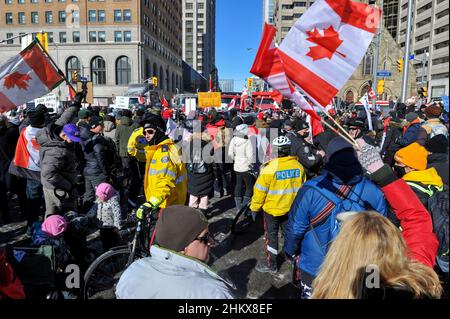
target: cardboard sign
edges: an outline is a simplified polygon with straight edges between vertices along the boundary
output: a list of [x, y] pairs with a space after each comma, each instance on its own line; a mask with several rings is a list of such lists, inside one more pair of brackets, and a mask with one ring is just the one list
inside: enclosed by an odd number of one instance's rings
[[201, 108], [220, 107], [221, 105], [221, 93], [219, 92], [199, 92], [198, 95], [198, 107]]

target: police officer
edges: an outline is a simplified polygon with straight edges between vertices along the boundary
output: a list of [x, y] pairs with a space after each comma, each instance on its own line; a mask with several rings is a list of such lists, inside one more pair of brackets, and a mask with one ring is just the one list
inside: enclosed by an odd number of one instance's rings
[[254, 187], [254, 194], [251, 202], [250, 209], [254, 214], [262, 210], [264, 211], [264, 219], [265, 237], [266, 243], [265, 247], [266, 257], [265, 261], [257, 265], [256, 270], [259, 272], [268, 272], [273, 274], [278, 271], [278, 265], [277, 261], [278, 251], [278, 233], [280, 228], [284, 231], [288, 218], [288, 213], [296, 197], [297, 193], [305, 181], [306, 178], [304, 169], [295, 156], [290, 156], [291, 148], [291, 142], [286, 136], [280, 136], [272, 142], [273, 149], [277, 151], [278, 157], [270, 161], [264, 165]]

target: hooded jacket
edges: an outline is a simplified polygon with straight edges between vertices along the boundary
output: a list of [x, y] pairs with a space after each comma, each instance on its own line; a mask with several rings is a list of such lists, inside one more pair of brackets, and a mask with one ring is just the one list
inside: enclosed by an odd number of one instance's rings
[[[327, 179], [334, 189], [339, 190], [340, 194], [347, 190], [348, 194], [339, 206], [342, 209], [351, 209], [354, 202], [360, 202], [367, 206], [366, 210], [374, 210], [386, 217], [388, 209], [382, 191], [370, 181], [360, 174], [354, 175], [344, 183], [342, 179], [327, 169], [323, 169], [321, 175], [305, 183], [300, 191], [297, 195], [289, 213], [289, 218], [285, 234], [285, 242], [284, 251], [290, 256], [297, 255], [300, 251], [300, 257], [297, 262], [299, 269], [314, 277], [316, 276], [327, 252], [326, 249], [331, 240], [330, 236], [331, 216], [345, 210], [336, 211], [337, 207], [327, 198], [312, 186], [322, 182], [323, 179]], [[323, 219], [312, 229], [311, 221]], [[351, 190], [359, 189], [359, 193]], [[329, 213], [327, 218], [321, 217], [325, 215]]]
[[228, 151], [228, 155], [234, 162], [234, 171], [241, 173], [248, 172], [256, 161], [254, 149], [251, 142], [248, 137], [248, 129], [241, 125], [235, 129], [235, 135], [232, 139]]
[[135, 128], [137, 128], [137, 125], [133, 124], [132, 120], [128, 117], [122, 116], [120, 119], [120, 123], [117, 127], [115, 134], [114, 139], [119, 149], [119, 153], [120, 157], [128, 157], [127, 146], [128, 146], [128, 142]]
[[[206, 173], [188, 172], [188, 193], [195, 196], [209, 196], [213, 191], [214, 177], [212, 164], [209, 164], [207, 158], [201, 158], [205, 164], [206, 168]], [[209, 135], [204, 133], [199, 133], [197, 132], [190, 136], [189, 140], [184, 144], [186, 145], [183, 149], [183, 156], [190, 156], [184, 160], [187, 163], [192, 163], [194, 158], [199, 155], [204, 156], [213, 156], [213, 147], [209, 144], [210, 140]], [[210, 153], [208, 155], [207, 153], [209, 149]]]
[[403, 136], [399, 138], [398, 137], [397, 144], [398, 144], [403, 148], [417, 141], [418, 139], [419, 130], [421, 129], [422, 124], [420, 121], [420, 119], [416, 119], [407, 127], [405, 132]]
[[154, 245], [151, 248], [151, 257], [140, 259], [132, 264], [125, 271], [120, 278], [115, 291], [117, 299], [234, 299], [232, 291], [234, 285], [222, 278], [206, 265], [200, 261]]
[[111, 159], [108, 159], [107, 153], [108, 149], [108, 144], [105, 138], [101, 135], [96, 135], [89, 130], [89, 128], [81, 127], [80, 132], [80, 136], [82, 140], [81, 144], [85, 157], [86, 162], [84, 170], [84, 176], [102, 176], [106, 179], [110, 174], [110, 168], [107, 166]]
[[19, 131], [16, 125], [9, 124], [0, 128], [0, 182], [6, 182], [7, 174], [9, 166], [15, 155], [16, 145], [19, 138]]
[[430, 168], [434, 167], [438, 173], [439, 176], [441, 177], [444, 184], [449, 185], [449, 155], [446, 153], [434, 153], [428, 156], [428, 168]]
[[104, 136], [111, 138], [116, 144], [117, 145], [115, 138], [116, 132], [116, 126], [113, 122], [109, 121], [105, 121], [104, 124]]
[[146, 163], [147, 161], [146, 153], [149, 147], [148, 143], [144, 135], [143, 134], [143, 127], [139, 127], [141, 128], [136, 128], [132, 133], [127, 143], [127, 151], [130, 156], [135, 157], [138, 161], [142, 163]]
[[297, 157], [299, 161], [309, 172], [313, 172], [317, 173], [320, 167], [323, 162], [322, 156], [318, 152], [320, 151], [313, 145], [308, 143], [300, 136], [295, 132], [291, 132], [286, 135], [291, 140], [291, 155]]
[[[426, 170], [420, 171], [413, 171], [402, 177], [413, 190], [419, 198], [423, 205], [428, 209], [428, 200], [436, 190], [441, 190], [443, 187], [443, 183], [442, 179], [437, 172], [435, 168], [431, 168]], [[425, 192], [422, 190], [424, 189], [428, 190]]]
[[394, 163], [394, 156], [396, 152], [402, 148], [396, 141], [401, 138], [403, 134], [402, 135], [403, 124], [393, 121], [389, 121], [389, 123], [385, 129], [385, 137], [383, 145], [380, 153], [381, 153], [384, 163], [391, 165], [395, 164]]
[[37, 136], [37, 142], [39, 143], [40, 147], [41, 182], [44, 188], [52, 190], [55, 189], [59, 189], [69, 193], [74, 189], [77, 173], [76, 166], [77, 160], [76, 155], [75, 144], [70, 144], [66, 142], [59, 137], [62, 127], [54, 125], [50, 125], [40, 132]]
[[175, 205], [184, 205], [187, 194], [187, 174], [185, 165], [181, 159], [181, 154], [171, 139], [168, 138], [157, 145], [147, 147], [146, 152], [147, 161], [146, 167], [146, 171], [144, 179], [144, 190], [147, 201], [155, 205], [159, 205], [160, 209]]

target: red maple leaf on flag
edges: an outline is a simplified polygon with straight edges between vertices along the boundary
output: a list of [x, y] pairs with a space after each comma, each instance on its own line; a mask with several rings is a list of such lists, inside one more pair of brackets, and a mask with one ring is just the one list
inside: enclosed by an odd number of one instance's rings
[[337, 51], [339, 47], [344, 42], [339, 37], [339, 33], [331, 26], [323, 30], [323, 36], [316, 27], [312, 32], [307, 30], [306, 34], [310, 37], [305, 40], [315, 43], [319, 46], [311, 47], [310, 46], [310, 50], [307, 54], [307, 56], [310, 56], [314, 61], [325, 58], [331, 59], [334, 53], [338, 53], [345, 58], [345, 55]]
[[31, 80], [31, 78], [28, 74], [24, 74], [17, 72], [15, 72], [10, 74], [5, 77], [4, 86], [7, 89], [11, 89], [15, 87], [16, 86], [20, 89], [26, 90], [28, 89], [28, 85], [27, 81]]

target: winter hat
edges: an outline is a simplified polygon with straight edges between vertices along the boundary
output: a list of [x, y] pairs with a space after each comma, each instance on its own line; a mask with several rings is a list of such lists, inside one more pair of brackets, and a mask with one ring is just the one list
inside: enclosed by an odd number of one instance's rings
[[56, 237], [64, 232], [67, 228], [67, 223], [63, 216], [57, 215], [52, 215], [47, 218], [43, 223], [41, 227], [42, 231], [46, 234], [51, 237]]
[[103, 124], [104, 122], [103, 123], [103, 118], [102, 118], [98, 116], [93, 116], [89, 122], [89, 125], [90, 129], [94, 129], [98, 126]]
[[260, 112], [259, 114], [258, 112], [257, 119], [260, 120], [264, 120], [264, 113]]
[[249, 128], [247, 124], [241, 124], [236, 127], [234, 135], [237, 136], [243, 137], [248, 135], [249, 129]]
[[410, 123], [419, 118], [418, 114], [417, 114], [413, 112], [409, 113], [408, 113], [405, 118], [408, 123]]
[[112, 185], [111, 185], [107, 183], [101, 183], [96, 189], [96, 195], [101, 201], [105, 202], [107, 201], [114, 196], [117, 192]]
[[164, 120], [160, 115], [156, 115], [149, 113], [147, 113], [144, 118], [142, 122], [142, 126], [146, 129], [151, 128], [159, 130], [161, 133], [165, 133], [167, 129], [167, 128], [166, 124]]
[[248, 115], [250, 116], [246, 116], [244, 119], [244, 124], [248, 125], [252, 125], [254, 124], [256, 120], [254, 116], [253, 118], [253, 115]]
[[430, 106], [425, 109], [425, 113], [428, 119], [429, 118], [438, 118], [442, 113], [442, 108], [437, 105], [434, 105]]
[[332, 156], [341, 151], [347, 149], [353, 149], [353, 147], [351, 144], [341, 137], [334, 137], [329, 143], [326, 152], [327, 161], [329, 161], [332, 157]]
[[127, 109], [121, 111], [121, 116], [124, 117], [132, 118], [132, 112], [129, 110], [125, 110]]
[[77, 143], [81, 142], [80, 133], [80, 131], [78, 127], [74, 124], [66, 124], [65, 126], [64, 124], [63, 130], [64, 134], [66, 134], [72, 142]]
[[28, 112], [27, 115], [31, 126], [36, 128], [43, 127], [45, 124], [46, 117], [45, 116], [45, 111], [35, 110], [34, 111]]
[[448, 143], [448, 139], [442, 134], [440, 134], [433, 137], [433, 138], [429, 140], [425, 143], [425, 147], [429, 152], [434, 153], [443, 153], [443, 154], [447, 153], [449, 144]]
[[90, 112], [88, 109], [81, 109], [78, 113], [78, 118], [81, 119], [87, 119], [87, 118], [92, 116], [91, 110]]
[[200, 233], [208, 227], [208, 222], [203, 214], [197, 210], [186, 206], [176, 205], [164, 209], [157, 222], [155, 230], [156, 232], [156, 242], [162, 247], [178, 252], [180, 252], [196, 239], [200, 234]]
[[298, 118], [294, 121], [294, 127], [293, 127], [297, 132], [305, 129], [309, 129], [309, 125], [308, 124], [305, 120]]
[[416, 170], [426, 170], [427, 166], [428, 151], [422, 146], [417, 143], [414, 143], [398, 151], [395, 155], [395, 160], [403, 164]]

